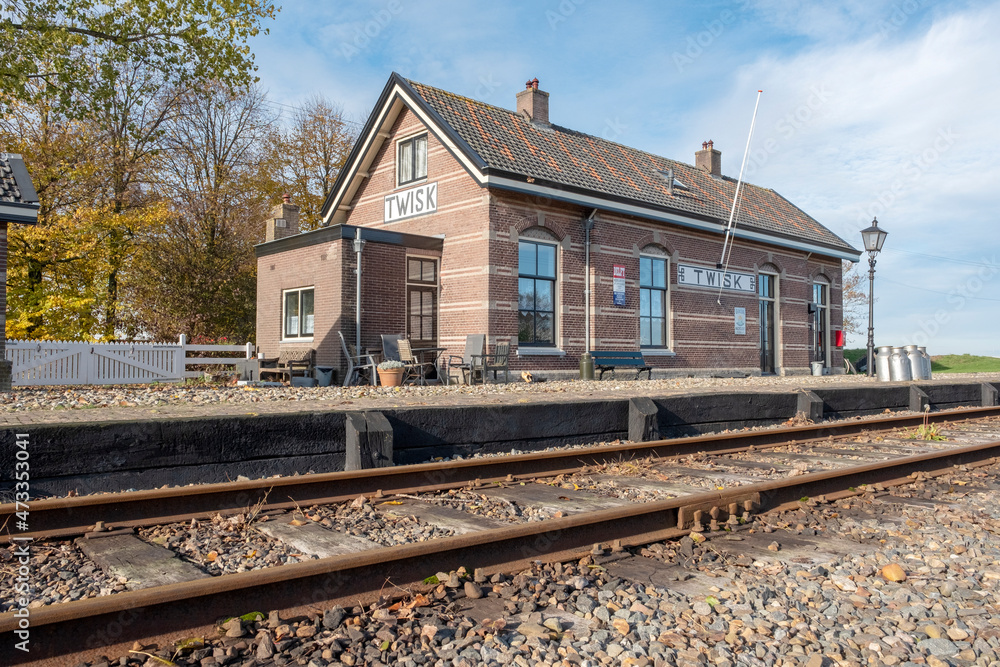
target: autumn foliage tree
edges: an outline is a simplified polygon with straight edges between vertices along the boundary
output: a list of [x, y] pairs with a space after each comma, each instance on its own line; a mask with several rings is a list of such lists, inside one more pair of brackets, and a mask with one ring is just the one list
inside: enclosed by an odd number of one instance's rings
[[183, 332], [193, 336], [213, 337], [226, 336], [249, 341], [255, 336], [256, 262], [253, 250], [262, 229], [262, 220], [280, 188], [274, 177], [280, 170], [276, 155], [268, 150], [267, 139], [276, 119], [265, 103], [264, 93], [254, 87], [235, 94], [218, 84], [184, 94], [179, 110], [163, 137], [164, 162], [155, 187], [170, 210], [165, 225], [146, 237], [132, 270], [128, 300], [132, 307], [130, 328], [163, 339]]
[[284, 168], [281, 176], [286, 190], [300, 209], [300, 230], [306, 231], [318, 228], [321, 224], [320, 210], [348, 156], [357, 135], [353, 127], [345, 117], [341, 107], [323, 97], [313, 96], [294, 112], [286, 129], [277, 133], [275, 150], [283, 155]]

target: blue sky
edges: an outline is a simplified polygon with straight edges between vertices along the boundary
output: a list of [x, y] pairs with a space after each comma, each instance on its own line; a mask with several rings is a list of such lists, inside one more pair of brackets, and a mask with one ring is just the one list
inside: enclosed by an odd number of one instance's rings
[[[293, 106], [318, 93], [342, 105], [349, 117], [363, 122], [391, 72], [510, 109], [527, 79], [537, 77], [550, 96], [551, 122], [690, 163], [702, 142], [711, 138], [723, 153], [723, 173], [738, 176], [757, 89], [764, 89], [748, 169], [748, 181], [776, 190], [858, 248], [860, 232], [876, 216], [890, 235], [878, 260], [876, 279], [876, 344], [926, 344], [931, 354], [968, 353], [1000, 356], [1000, 158], [1000, 3], [915, 0], [851, 0], [836, 3], [787, 0], [682, 3], [579, 0], [480, 2], [465, 0], [300, 2], [286, 2], [269, 32], [252, 41], [262, 83], [277, 104]], [[867, 331], [849, 337], [849, 347], [864, 347]], [[867, 255], [860, 266], [867, 278]]]

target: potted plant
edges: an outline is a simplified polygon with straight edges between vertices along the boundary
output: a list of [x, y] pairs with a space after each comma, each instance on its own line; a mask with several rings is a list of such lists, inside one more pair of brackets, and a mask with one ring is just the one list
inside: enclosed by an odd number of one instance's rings
[[377, 367], [380, 383], [383, 386], [400, 386], [402, 383], [402, 378], [405, 365], [401, 361], [391, 360], [380, 362]]

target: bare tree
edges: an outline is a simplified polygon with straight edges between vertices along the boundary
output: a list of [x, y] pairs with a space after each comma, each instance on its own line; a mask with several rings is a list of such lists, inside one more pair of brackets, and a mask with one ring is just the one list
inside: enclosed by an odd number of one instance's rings
[[160, 236], [148, 239], [141, 267], [143, 279], [136, 282], [133, 297], [137, 310], [137, 327], [158, 337], [172, 337], [180, 332], [207, 337], [232, 336], [244, 341], [254, 337], [256, 299], [256, 264], [253, 248], [258, 239], [258, 229], [279, 186], [273, 177], [280, 169], [266, 142], [276, 118], [266, 105], [264, 93], [255, 87], [233, 95], [224, 86], [216, 85], [183, 95], [180, 112], [170, 125], [164, 140], [165, 162], [157, 188], [170, 203], [171, 217]]
[[861, 265], [844, 260], [842, 270], [843, 329], [846, 334], [859, 334], [865, 330], [865, 307], [867, 303], [867, 293], [862, 275], [857, 268]]
[[275, 137], [276, 151], [280, 153], [284, 165], [283, 177], [286, 189], [296, 204], [300, 206], [300, 230], [306, 231], [320, 227], [320, 210], [346, 160], [356, 138], [356, 133], [340, 106], [318, 95], [310, 99], [292, 115], [288, 129]]

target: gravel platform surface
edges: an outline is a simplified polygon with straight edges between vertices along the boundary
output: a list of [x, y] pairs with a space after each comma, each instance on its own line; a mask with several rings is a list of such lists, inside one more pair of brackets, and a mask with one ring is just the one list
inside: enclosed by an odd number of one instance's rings
[[[89, 665], [163, 665], [149, 655], [173, 660], [177, 665], [309, 666], [401, 665], [405, 666], [556, 665], [570, 667], [675, 665], [685, 667], [880, 665], [1000, 667], [1000, 464], [982, 468], [956, 469], [946, 476], [883, 492], [876, 487], [859, 496], [831, 504], [810, 500], [783, 514], [757, 517], [739, 530], [651, 545], [633, 553], [670, 571], [654, 583], [616, 576], [614, 558], [596, 554], [568, 564], [540, 565], [515, 575], [475, 576], [463, 570], [435, 575], [441, 583], [371, 608], [335, 609], [308, 617], [283, 619], [265, 609], [257, 620], [233, 620], [220, 627], [220, 635], [194, 647], [135, 647], [139, 653]], [[817, 545], [815, 557], [787, 556], [793, 542]], [[738, 555], [741, 543], [755, 540], [769, 544], [765, 551]], [[824, 547], [826, 537], [836, 538], [839, 547]]]
[[[668, 378], [648, 380], [562, 381], [477, 385], [382, 387], [318, 387], [314, 388], [202, 386], [175, 384], [63, 387], [19, 387], [10, 392], [0, 392], [0, 424], [17, 424], [146, 419], [217, 415], [231, 415], [340, 409], [352, 410], [410, 406], [499, 404], [678, 395], [696, 392], [787, 392], [807, 388], [841, 386], [894, 386], [858, 375], [820, 377], [804, 376], [729, 378]], [[1000, 382], [1000, 374], [938, 374], [930, 383]]]

